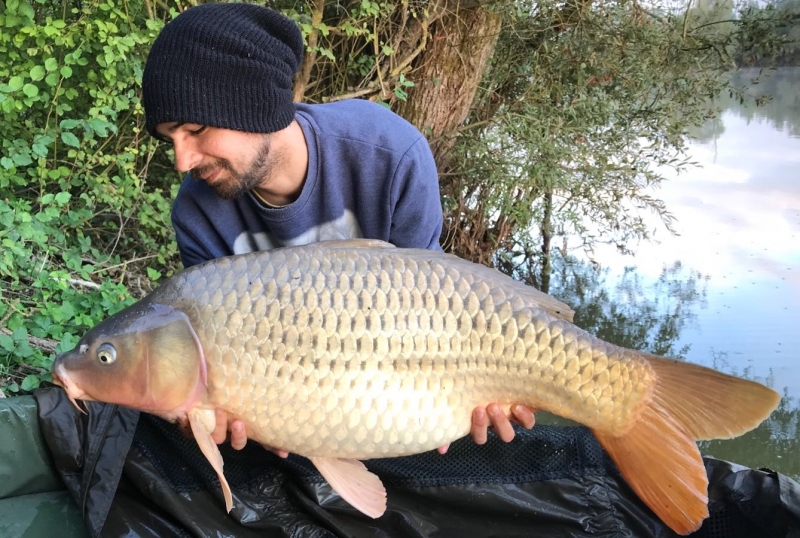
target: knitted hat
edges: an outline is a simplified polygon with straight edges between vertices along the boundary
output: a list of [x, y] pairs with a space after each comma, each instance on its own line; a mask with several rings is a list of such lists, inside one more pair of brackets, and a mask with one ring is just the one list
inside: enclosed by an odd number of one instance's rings
[[205, 4], [190, 8], [165, 25], [150, 50], [143, 76], [143, 98], [147, 132], [156, 137], [155, 127], [162, 122], [185, 122], [249, 132], [269, 133], [283, 129], [294, 120], [293, 78], [303, 58], [303, 39], [298, 27], [294, 22], [271, 9], [251, 4]]

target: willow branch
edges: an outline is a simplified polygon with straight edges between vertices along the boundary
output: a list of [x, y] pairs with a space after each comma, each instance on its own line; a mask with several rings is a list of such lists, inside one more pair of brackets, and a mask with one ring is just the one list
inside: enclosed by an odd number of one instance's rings
[[381, 89], [373, 85], [371, 85], [366, 88], [356, 91], [345, 94], [342, 94], [334, 96], [325, 97], [321, 100], [326, 103], [331, 102], [339, 101], [352, 98], [356, 98], [375, 93], [376, 93]]
[[303, 98], [311, 76], [311, 72], [316, 59], [319, 36], [319, 27], [323, 19], [325, 0], [317, 0], [311, 15], [312, 23], [311, 30], [307, 37], [307, 46], [302, 65], [301, 70], [296, 79], [294, 87], [293, 98], [294, 102], [301, 102]]

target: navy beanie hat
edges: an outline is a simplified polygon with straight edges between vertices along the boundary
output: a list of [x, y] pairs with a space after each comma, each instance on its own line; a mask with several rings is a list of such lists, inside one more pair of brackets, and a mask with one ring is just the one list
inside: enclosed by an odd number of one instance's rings
[[293, 121], [295, 111], [293, 101], [293, 77], [302, 62], [304, 50], [302, 36], [296, 23], [271, 9], [251, 4], [232, 3], [228, 4], [204, 4], [188, 9], [166, 25], [155, 41], [149, 53], [143, 76], [143, 99], [147, 132], [156, 137], [155, 127], [162, 122], [185, 122], [249, 132], [269, 133], [281, 130]]

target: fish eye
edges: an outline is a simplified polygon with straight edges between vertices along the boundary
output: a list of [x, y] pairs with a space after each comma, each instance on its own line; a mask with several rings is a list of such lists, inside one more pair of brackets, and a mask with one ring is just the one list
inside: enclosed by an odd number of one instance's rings
[[116, 359], [116, 350], [113, 345], [108, 343], [104, 343], [99, 346], [97, 350], [97, 358], [104, 364], [109, 364], [113, 363]]

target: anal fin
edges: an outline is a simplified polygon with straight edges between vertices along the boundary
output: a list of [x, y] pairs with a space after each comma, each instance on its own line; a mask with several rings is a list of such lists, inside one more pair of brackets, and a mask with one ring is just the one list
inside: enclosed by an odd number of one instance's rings
[[314, 457], [310, 457], [309, 459], [334, 490], [346, 501], [359, 511], [372, 518], [377, 518], [383, 515], [386, 509], [386, 490], [379, 477], [369, 471], [360, 460]]
[[215, 410], [193, 409], [188, 414], [189, 421], [191, 426], [192, 432], [201, 451], [207, 459], [217, 474], [221, 485], [226, 505], [226, 509], [228, 513], [232, 510], [233, 505], [231, 489], [223, 473], [223, 468], [224, 464], [221, 454], [217, 445], [212, 438], [211, 433], [214, 429], [216, 424]]
[[650, 405], [644, 410], [633, 427], [626, 433], [620, 436], [614, 436], [593, 430], [595, 436], [614, 461], [625, 479], [635, 492], [653, 511], [659, 518], [678, 534], [686, 535], [698, 529], [708, 516], [708, 478], [702, 458], [695, 441], [685, 434], [674, 419], [657, 406]]

